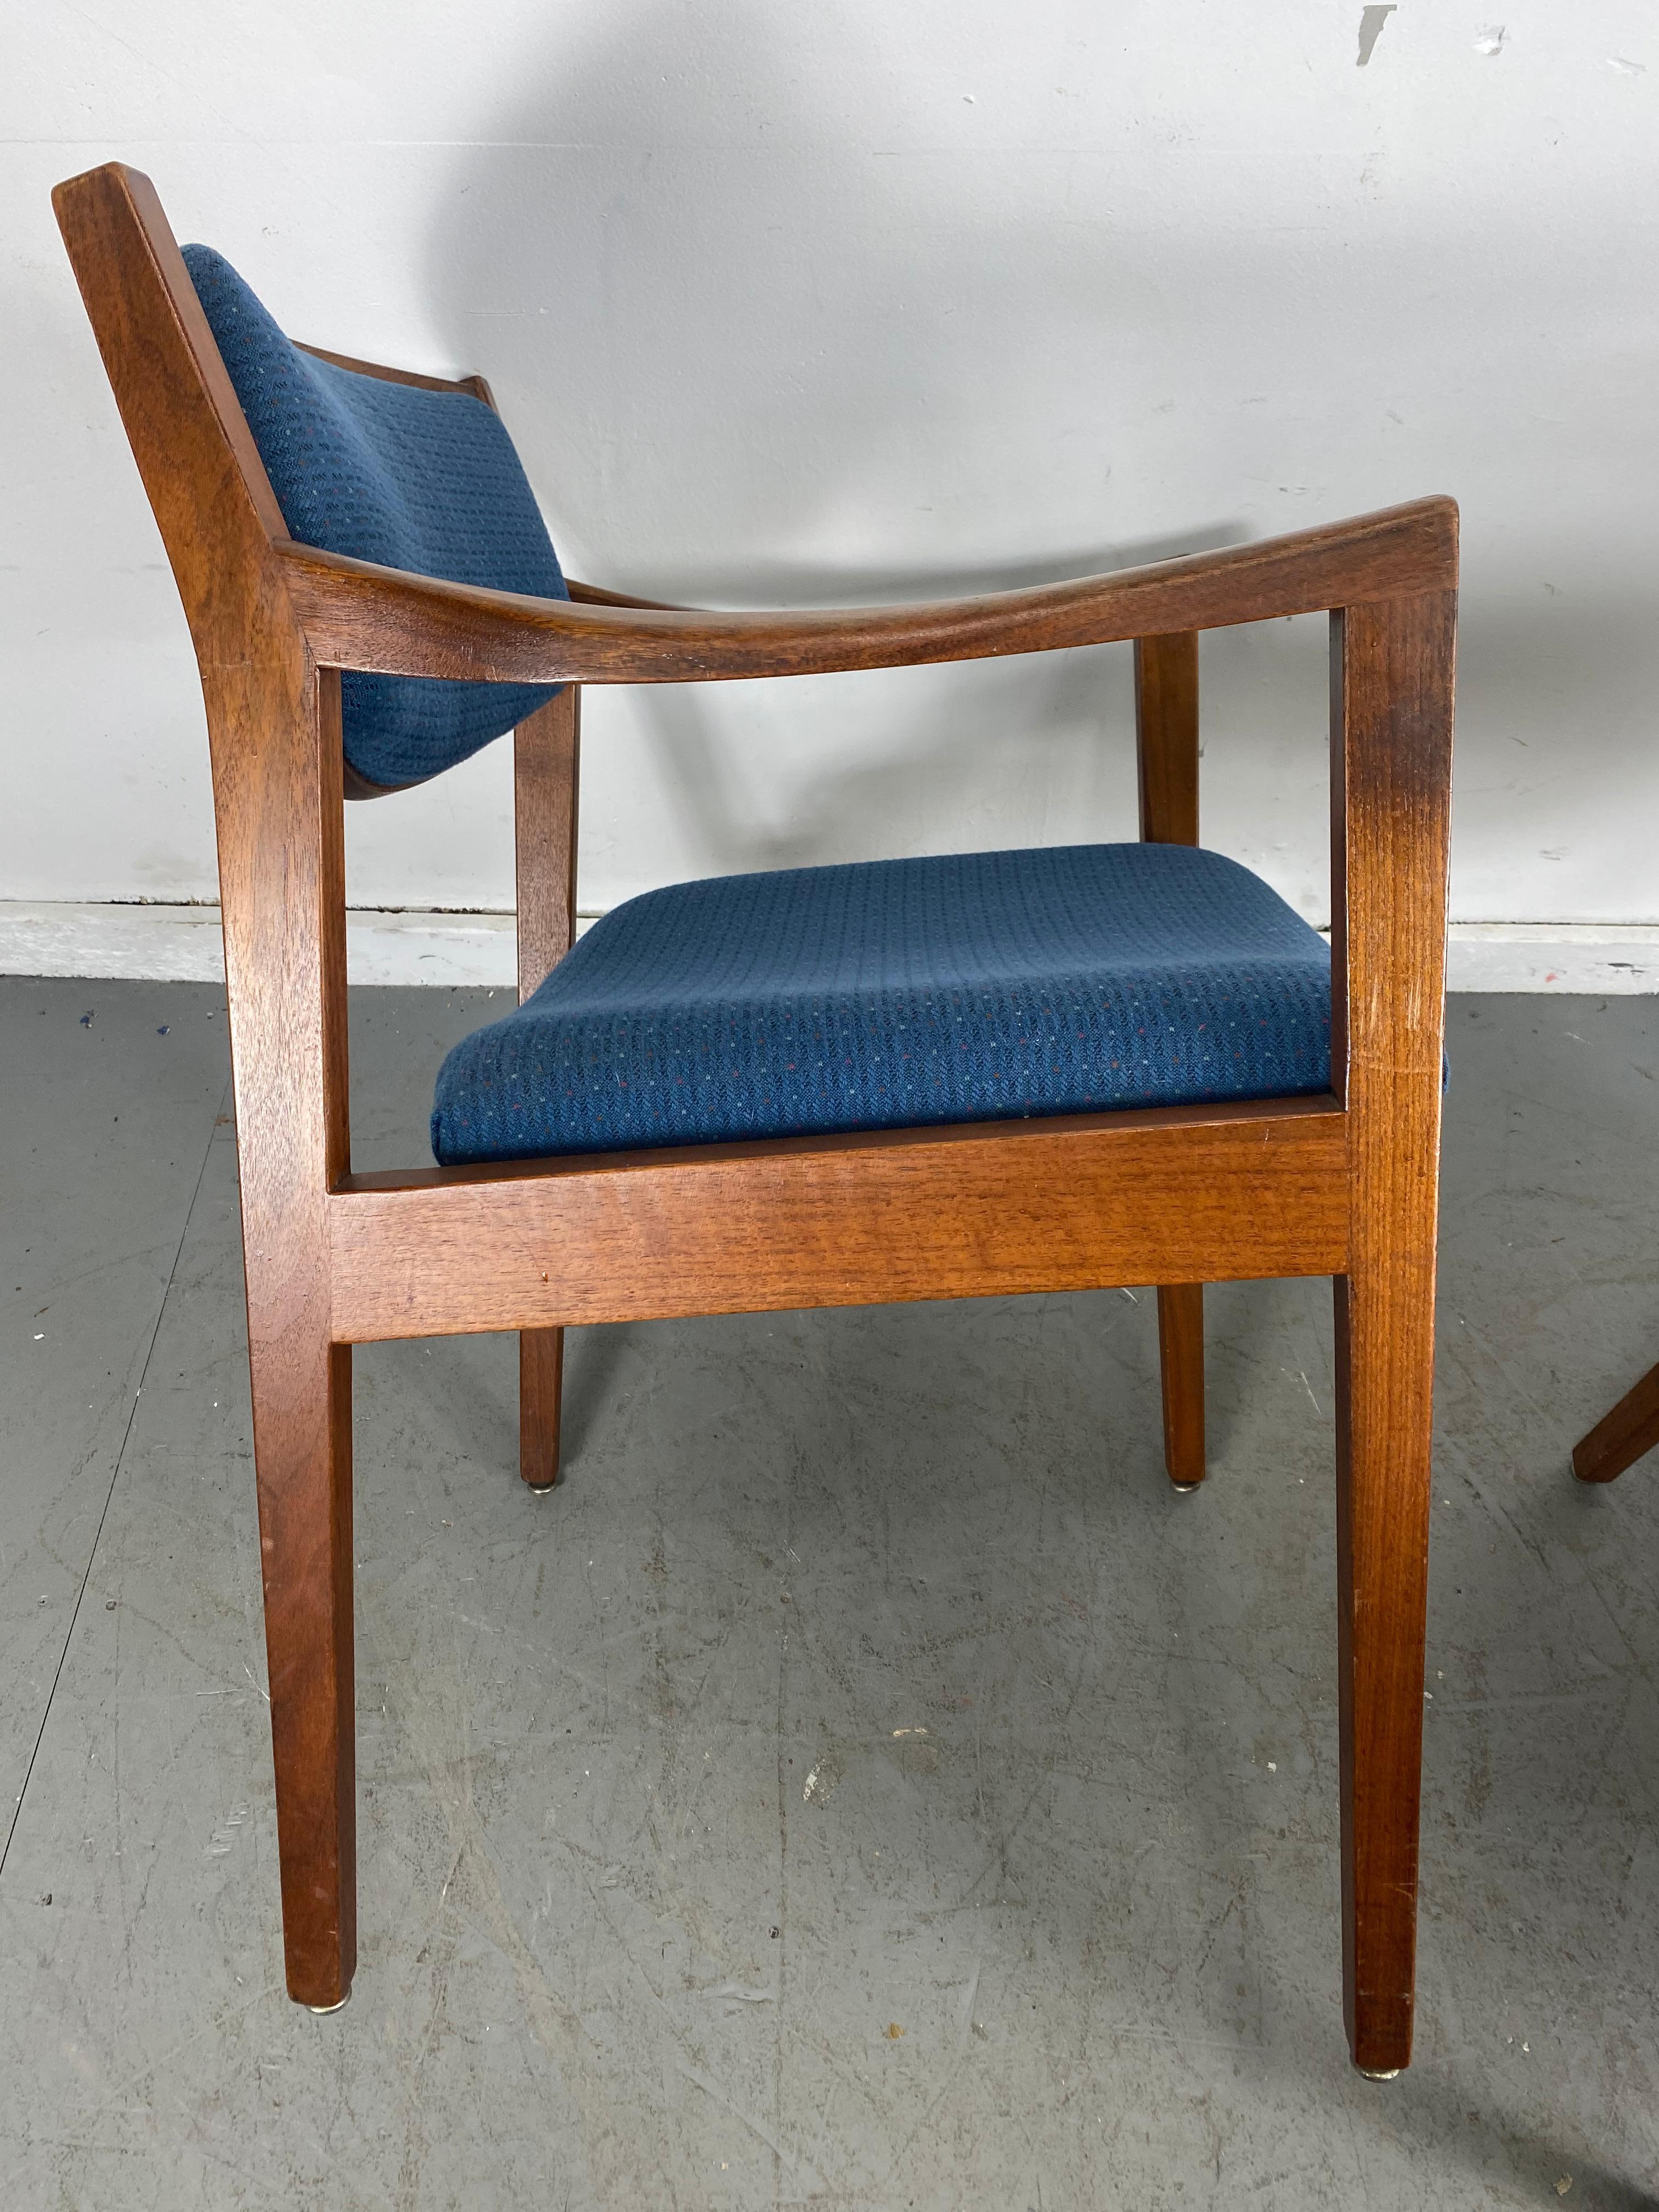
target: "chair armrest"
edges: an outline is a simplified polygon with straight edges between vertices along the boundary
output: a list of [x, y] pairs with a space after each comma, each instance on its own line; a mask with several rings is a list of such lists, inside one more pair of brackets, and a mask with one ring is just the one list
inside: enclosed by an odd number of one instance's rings
[[608, 605], [644, 611], [688, 611], [677, 603], [658, 601], [623, 593], [567, 577], [566, 583], [569, 599], [576, 604]]
[[429, 678], [520, 682], [651, 683], [768, 678], [1016, 654], [1240, 623], [1454, 588], [1456, 576], [1457, 508], [1449, 497], [1434, 497], [1323, 528], [1093, 578], [950, 602], [845, 610], [735, 613], [647, 609], [594, 600], [553, 601], [467, 586], [363, 562], [282, 539], [274, 544], [280, 572], [314, 659], [323, 665]]

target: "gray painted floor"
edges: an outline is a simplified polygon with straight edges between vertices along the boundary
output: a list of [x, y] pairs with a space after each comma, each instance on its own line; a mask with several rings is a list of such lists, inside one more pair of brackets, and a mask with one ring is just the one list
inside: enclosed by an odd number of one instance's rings
[[[511, 1340], [374, 1347], [358, 1355], [357, 1445], [362, 1962], [349, 2006], [318, 2020], [283, 1996], [232, 1143], [221, 994], [204, 986], [0, 983], [0, 1827], [22, 1795], [0, 1883], [0, 2198], [8, 2207], [1120, 2206], [1640, 2206], [1659, 2197], [1659, 1463], [1590, 1493], [1568, 1477], [1570, 1443], [1659, 1352], [1659, 1003], [1511, 999], [1453, 1002], [1417, 2065], [1386, 2087], [1349, 2070], [1339, 2006], [1329, 1299], [1322, 1284], [1226, 1287], [1211, 1294], [1212, 1483], [1179, 1499], [1160, 1471], [1153, 1313], [1144, 1293], [617, 1328], [571, 1340], [568, 1482], [538, 1503], [516, 1481]], [[361, 1164], [420, 1158], [431, 1071], [484, 994], [361, 994], [354, 1043]]]

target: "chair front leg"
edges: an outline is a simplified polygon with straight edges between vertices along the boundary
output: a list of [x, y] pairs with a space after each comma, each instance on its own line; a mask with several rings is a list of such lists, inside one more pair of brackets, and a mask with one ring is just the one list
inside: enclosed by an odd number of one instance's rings
[[352, 1510], [351, 1348], [332, 1341], [327, 1191], [349, 1168], [340, 695], [337, 675], [312, 669], [288, 635], [249, 623], [256, 652], [240, 631], [204, 659], [214, 763], [244, 1246], [254, 1442], [288, 1989], [296, 2001], [325, 2010], [344, 2002], [356, 1959]]
[[[291, 1997], [321, 2011], [335, 2008], [349, 1993], [356, 1960], [351, 1407], [351, 1349], [317, 1336], [307, 1343], [260, 1330], [253, 1318], [249, 1343], [287, 1984]], [[251, 1283], [251, 1318], [264, 1304]]]
[[1205, 1480], [1206, 1458], [1203, 1285], [1159, 1286], [1158, 1305], [1165, 1466], [1171, 1485], [1182, 1492], [1194, 1490]]
[[1348, 1271], [1336, 1284], [1339, 1646], [1345, 2012], [1353, 2062], [1365, 2073], [1387, 2077], [1410, 2063], [1413, 2032], [1431, 1435], [1446, 886], [1455, 599], [1450, 592], [1349, 608], [1334, 618], [1333, 665], [1333, 1080], [1346, 1106], [1351, 1183]]
[[1409, 2064], [1413, 2041], [1433, 1370], [1433, 1273], [1431, 1241], [1426, 1265], [1375, 1268], [1335, 1281], [1338, 1571], [1343, 1942], [1346, 2021], [1354, 2063], [1365, 2073], [1387, 2077]]

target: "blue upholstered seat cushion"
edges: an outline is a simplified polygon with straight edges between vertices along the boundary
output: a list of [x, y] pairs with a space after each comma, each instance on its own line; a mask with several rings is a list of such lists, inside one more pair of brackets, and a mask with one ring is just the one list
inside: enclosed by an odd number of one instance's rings
[[[493, 410], [469, 394], [430, 391], [346, 370], [304, 353], [288, 339], [234, 269], [210, 248], [191, 244], [182, 254], [294, 540], [440, 579], [546, 597], [568, 597], [556, 554], [511, 441]], [[438, 773], [504, 733], [553, 695], [556, 688], [459, 683], [345, 672], [341, 684], [345, 757], [364, 780], [380, 786], [410, 785]]]
[[583, 937], [528, 1002], [453, 1048], [439, 1075], [431, 1135], [443, 1164], [1320, 1092], [1329, 1084], [1330, 968], [1327, 945], [1263, 881], [1239, 865], [1203, 849], [1126, 843], [1012, 851], [743, 875], [680, 884], [627, 901]]

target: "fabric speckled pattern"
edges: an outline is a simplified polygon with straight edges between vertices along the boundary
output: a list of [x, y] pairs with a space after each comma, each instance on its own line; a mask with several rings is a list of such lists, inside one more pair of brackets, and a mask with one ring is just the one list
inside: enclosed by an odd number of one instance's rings
[[[288, 339], [237, 272], [211, 248], [190, 244], [182, 255], [269, 475], [290, 536], [299, 543], [447, 580], [558, 599], [568, 597], [555, 551], [510, 440], [493, 410], [470, 395], [429, 391], [349, 372], [303, 353]], [[341, 678], [344, 757], [365, 780], [381, 786], [405, 786], [438, 774], [514, 727], [554, 695], [557, 687], [456, 683], [347, 672]]]
[[432, 1127], [434, 1153], [447, 1164], [793, 1134], [939, 1124], [1155, 1105], [1320, 1093], [1329, 1083], [1330, 969], [1328, 946], [1263, 881], [1235, 862], [1200, 848], [1124, 843], [1012, 851], [743, 875], [680, 884], [625, 902], [593, 927], [525, 1005], [457, 1045], [440, 1071]]

